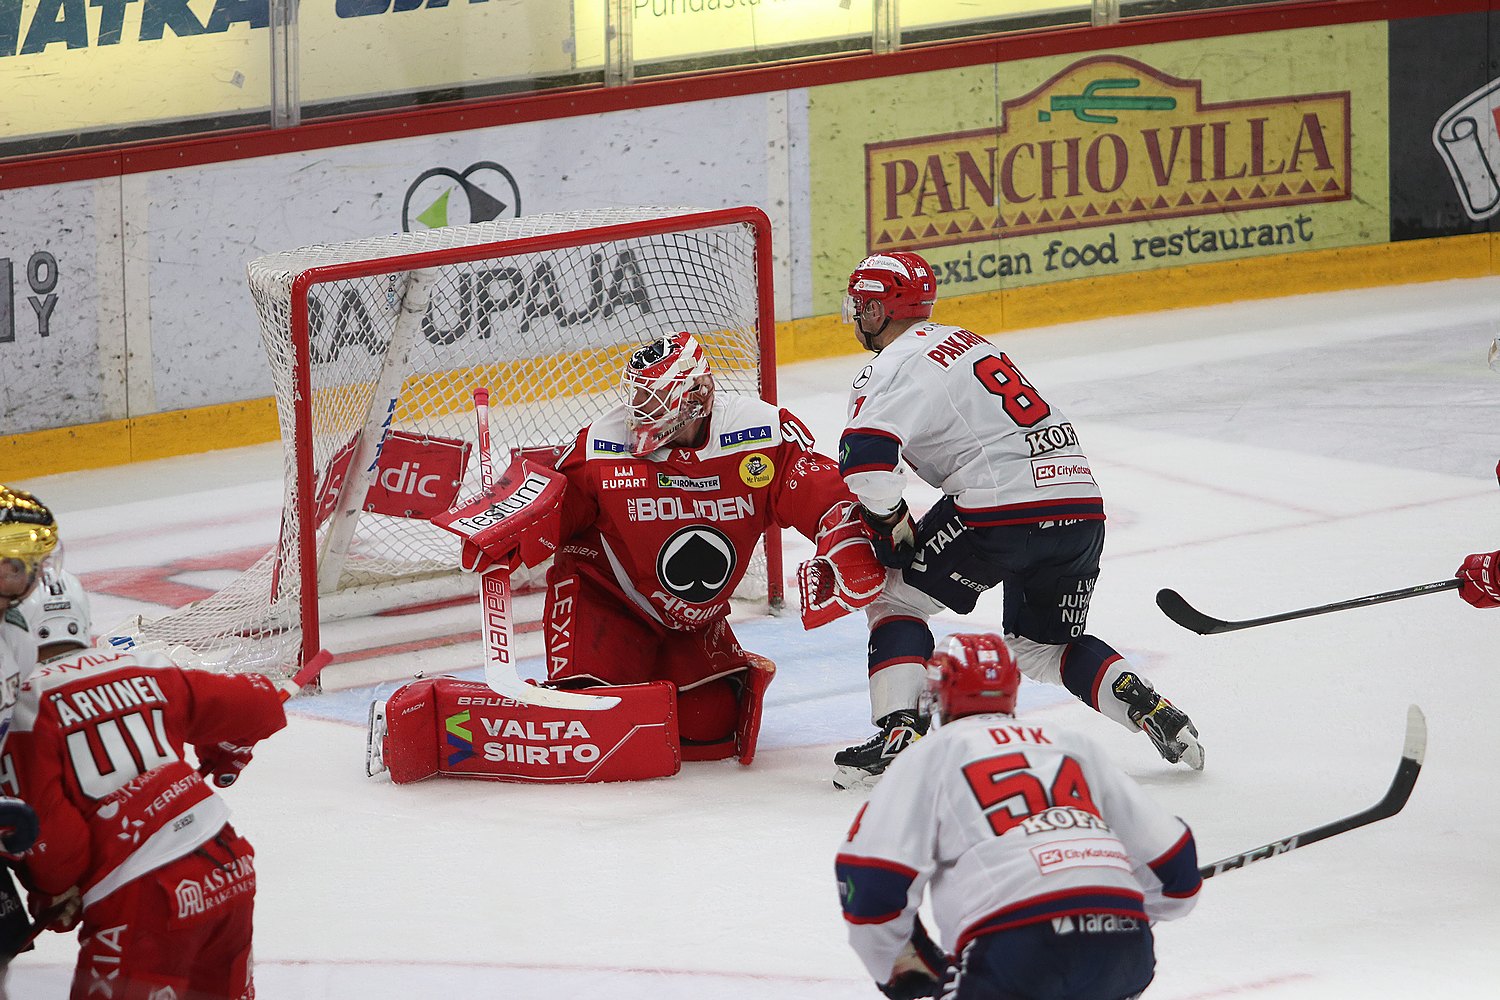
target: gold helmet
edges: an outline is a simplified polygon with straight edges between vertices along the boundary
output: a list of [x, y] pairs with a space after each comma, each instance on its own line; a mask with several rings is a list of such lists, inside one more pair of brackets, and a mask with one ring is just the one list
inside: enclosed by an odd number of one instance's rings
[[12, 559], [20, 561], [30, 571], [35, 572], [56, 549], [59, 541], [56, 522], [50, 510], [30, 493], [0, 485], [0, 559]]

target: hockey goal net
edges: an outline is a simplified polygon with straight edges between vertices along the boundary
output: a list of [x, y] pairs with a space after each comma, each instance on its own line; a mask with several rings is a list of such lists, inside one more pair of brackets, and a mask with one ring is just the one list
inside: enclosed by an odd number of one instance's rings
[[[480, 489], [472, 390], [481, 384], [490, 391], [490, 427], [497, 469], [519, 450], [540, 452], [570, 443], [578, 430], [617, 402], [619, 372], [634, 347], [667, 333], [687, 329], [709, 350], [719, 389], [774, 400], [774, 332], [769, 221], [758, 209], [701, 210], [640, 208], [551, 214], [324, 245], [261, 257], [249, 264], [249, 280], [274, 378], [285, 461], [285, 490], [279, 541], [265, 556], [221, 592], [134, 629], [136, 639], [218, 671], [254, 670], [304, 683], [327, 661], [319, 623], [334, 617], [477, 592], [473, 580], [460, 577], [458, 538], [428, 523], [432, 513]], [[780, 603], [780, 540], [772, 533], [764, 540], [752, 581], [761, 598]]]

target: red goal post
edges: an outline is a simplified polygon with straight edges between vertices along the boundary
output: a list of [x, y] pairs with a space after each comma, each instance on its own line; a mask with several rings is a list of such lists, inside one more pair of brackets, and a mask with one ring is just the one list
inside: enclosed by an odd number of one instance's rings
[[[208, 669], [258, 671], [306, 684], [329, 659], [322, 622], [477, 593], [475, 581], [458, 573], [458, 538], [427, 523], [435, 509], [479, 491], [471, 392], [478, 384], [490, 389], [490, 426], [498, 463], [519, 450], [542, 452], [569, 443], [578, 430], [617, 402], [619, 372], [633, 348], [665, 333], [688, 329], [708, 350], [720, 391], [744, 392], [776, 402], [775, 339], [770, 222], [758, 208], [729, 209], [627, 208], [550, 214], [315, 246], [254, 259], [247, 269], [277, 396], [286, 472], [280, 538], [266, 555], [222, 590], [199, 602], [118, 631]], [[779, 534], [766, 535], [749, 584], [774, 606], [782, 602], [782, 566]]]

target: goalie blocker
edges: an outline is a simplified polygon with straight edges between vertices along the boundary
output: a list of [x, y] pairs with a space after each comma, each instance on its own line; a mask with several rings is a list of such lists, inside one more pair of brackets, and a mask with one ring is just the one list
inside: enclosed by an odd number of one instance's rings
[[[373, 776], [387, 770], [395, 783], [416, 782], [432, 776], [543, 783], [576, 783], [639, 780], [670, 776], [680, 771], [682, 753], [679, 740], [675, 686], [665, 681], [591, 688], [589, 693], [613, 695], [619, 702], [607, 710], [581, 710], [524, 702], [499, 694], [483, 683], [442, 677], [418, 679], [399, 688], [387, 701], [371, 704], [367, 773]], [[714, 759], [736, 755], [741, 764], [750, 764], [755, 754], [764, 693], [776, 669], [771, 661], [752, 654], [747, 666], [734, 745]]]

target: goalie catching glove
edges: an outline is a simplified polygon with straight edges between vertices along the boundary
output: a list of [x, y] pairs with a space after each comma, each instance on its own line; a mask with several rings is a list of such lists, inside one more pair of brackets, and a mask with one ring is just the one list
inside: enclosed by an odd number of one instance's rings
[[856, 504], [845, 502], [830, 508], [820, 523], [816, 541], [816, 556], [798, 566], [798, 581], [801, 598], [801, 615], [804, 629], [810, 630], [833, 621], [874, 601], [884, 586], [886, 571], [877, 556], [865, 524], [856, 514]]

